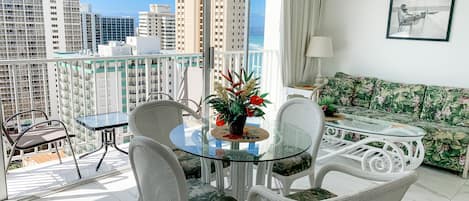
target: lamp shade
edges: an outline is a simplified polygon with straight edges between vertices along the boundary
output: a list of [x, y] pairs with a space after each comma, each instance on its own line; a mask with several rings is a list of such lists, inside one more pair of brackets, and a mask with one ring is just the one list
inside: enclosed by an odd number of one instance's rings
[[314, 36], [312, 37], [311, 37], [309, 45], [306, 54], [307, 57], [316, 57], [320, 58], [327, 57], [332, 57], [333, 55], [333, 51], [332, 42], [331, 38], [327, 37], [319, 36]]

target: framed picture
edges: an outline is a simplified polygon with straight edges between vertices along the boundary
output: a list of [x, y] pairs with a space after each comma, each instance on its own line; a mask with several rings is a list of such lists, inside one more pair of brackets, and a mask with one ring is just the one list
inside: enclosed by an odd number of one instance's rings
[[450, 36], [451, 23], [454, 5], [454, 0], [390, 0], [390, 4], [387, 31], [387, 38], [394, 39], [422, 40], [439, 41], [448, 41]]

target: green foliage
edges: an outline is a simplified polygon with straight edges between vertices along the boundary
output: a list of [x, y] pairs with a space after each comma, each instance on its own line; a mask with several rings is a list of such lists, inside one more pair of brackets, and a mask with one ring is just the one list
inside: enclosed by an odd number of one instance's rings
[[337, 111], [337, 107], [334, 105], [335, 101], [334, 97], [326, 96], [320, 100], [318, 104], [323, 107], [324, 112], [328, 112], [335, 113]]
[[[218, 93], [206, 97], [205, 101], [220, 115], [219, 118], [229, 123], [234, 121], [243, 116], [250, 116], [261, 117], [266, 113], [261, 109], [266, 106], [272, 102], [265, 99], [268, 95], [268, 93], [260, 93], [260, 88], [258, 83], [259, 77], [254, 77], [253, 73], [246, 73], [243, 68], [238, 72], [231, 72], [228, 70], [227, 74], [220, 74], [228, 81], [228, 86], [223, 86], [217, 83], [215, 85], [215, 91]], [[254, 97], [257, 100], [261, 99], [262, 103], [257, 105], [252, 103], [250, 99]]]

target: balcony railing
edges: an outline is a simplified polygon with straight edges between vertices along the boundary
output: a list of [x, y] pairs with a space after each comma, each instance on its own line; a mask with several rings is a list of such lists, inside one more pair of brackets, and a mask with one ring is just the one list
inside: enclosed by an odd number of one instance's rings
[[[160, 55], [126, 56], [116, 57], [84, 57], [22, 60], [0, 61], [0, 67], [6, 66], [10, 72], [8, 79], [10, 85], [1, 86], [0, 90], [12, 91], [6, 96], [0, 95], [2, 99], [2, 114], [3, 120], [13, 114], [24, 110], [37, 109], [43, 110], [52, 117], [64, 121], [67, 127], [76, 137], [72, 139], [75, 152], [79, 154], [91, 151], [97, 148], [99, 141], [98, 137], [75, 122], [75, 118], [82, 116], [111, 112], [129, 112], [142, 103], [146, 101], [150, 93], [161, 92], [169, 94], [176, 99], [189, 98], [199, 101], [202, 97], [202, 69], [203, 59], [201, 54], [162, 54]], [[217, 73], [226, 71], [226, 69], [236, 70], [243, 67], [245, 56], [240, 52], [216, 52], [212, 74], [212, 81], [222, 80]], [[260, 77], [262, 69], [268, 67], [265, 62], [268, 58], [278, 56], [274, 51], [250, 51], [248, 69]], [[54, 146], [50, 145], [28, 151], [21, 151], [13, 158], [17, 161], [21, 161], [28, 157], [44, 151], [51, 151]], [[126, 128], [119, 128], [117, 132], [117, 143], [122, 144], [130, 141], [131, 135]], [[25, 125], [25, 122], [34, 123], [40, 121], [39, 117], [33, 115], [21, 117], [16, 120], [16, 125]], [[23, 92], [15, 88], [17, 82], [27, 79], [26, 89], [32, 89], [34, 92]], [[32, 94], [41, 95], [43, 100], [41, 105], [36, 104]], [[4, 140], [5, 156], [9, 153], [10, 145]], [[60, 148], [69, 153], [64, 143], [60, 143]], [[22, 93], [29, 94], [22, 100], [17, 99]], [[18, 78], [19, 73], [24, 74], [22, 78]], [[34, 85], [41, 85], [37, 91]], [[24, 102], [28, 104], [18, 104]]]

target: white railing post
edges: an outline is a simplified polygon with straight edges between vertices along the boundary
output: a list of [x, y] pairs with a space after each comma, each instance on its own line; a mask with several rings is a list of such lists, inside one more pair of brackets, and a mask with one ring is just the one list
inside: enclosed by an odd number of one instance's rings
[[[0, 200], [5, 200], [8, 198], [7, 189], [7, 185], [5, 169], [5, 165], [6, 149], [4, 146], [5, 145], [4, 142], [5, 142], [3, 138], [3, 131], [0, 131], [0, 151], [2, 152], [0, 155]], [[3, 106], [0, 100], [0, 124], [3, 124]]]
[[146, 99], [148, 99], [150, 95], [151, 91], [151, 85], [150, 72], [151, 64], [149, 59], [147, 58], [144, 59], [145, 63], [145, 87]]

